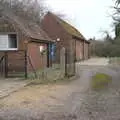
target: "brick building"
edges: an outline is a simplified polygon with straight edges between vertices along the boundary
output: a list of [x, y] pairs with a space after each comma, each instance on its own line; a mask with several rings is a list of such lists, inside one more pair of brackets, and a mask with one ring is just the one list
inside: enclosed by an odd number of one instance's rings
[[[49, 66], [50, 59], [49, 58], [49, 45], [53, 42], [43, 30], [37, 24], [19, 17], [10, 12], [6, 13], [2, 12], [1, 14], [0, 12], [0, 70], [4, 61], [3, 58], [7, 52], [8, 56], [8, 62], [6, 67], [12, 71], [15, 72], [16, 70], [21, 71], [19, 70], [23, 71], [24, 70], [20, 67], [24, 65], [24, 60], [18, 61], [18, 59], [23, 59], [20, 57], [24, 57], [24, 52], [21, 51], [27, 51], [27, 70], [29, 71], [33, 70], [31, 69], [37, 70], [41, 68]], [[44, 55], [43, 53], [44, 51]]]
[[71, 54], [74, 54], [74, 57], [76, 61], [85, 60], [83, 59], [88, 59], [89, 57], [89, 43], [81, 33], [75, 28], [74, 27], [63, 20], [59, 18], [59, 17], [54, 14], [50, 12], [48, 12], [43, 19], [41, 23], [41, 27], [52, 39], [57, 41], [58, 40], [60, 41], [58, 42], [57, 43], [57, 56], [56, 60], [58, 61], [60, 60], [59, 55], [60, 53], [59, 52], [62, 47], [65, 47], [68, 52], [69, 50]]

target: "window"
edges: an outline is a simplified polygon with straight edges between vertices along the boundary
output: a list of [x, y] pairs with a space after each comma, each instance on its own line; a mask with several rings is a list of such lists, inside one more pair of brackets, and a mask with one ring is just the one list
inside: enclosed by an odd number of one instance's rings
[[8, 34], [4, 35], [0, 35], [0, 50], [17, 50], [17, 38], [16, 34]]
[[0, 50], [6, 50], [4, 49], [8, 48], [8, 36], [6, 35], [0, 35]]
[[9, 43], [8, 41], [9, 45], [9, 48], [17, 48], [17, 38], [16, 34], [10, 34], [12, 35], [8, 35], [8, 37]]

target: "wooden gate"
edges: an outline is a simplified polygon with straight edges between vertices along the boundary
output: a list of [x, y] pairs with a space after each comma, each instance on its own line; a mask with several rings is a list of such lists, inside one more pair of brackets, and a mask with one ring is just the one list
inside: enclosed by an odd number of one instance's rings
[[18, 50], [20, 51], [14, 51], [0, 52], [0, 57], [1, 55], [0, 60], [0, 72], [1, 76], [8, 77], [23, 77], [27, 78], [27, 55], [26, 51], [22, 51]]

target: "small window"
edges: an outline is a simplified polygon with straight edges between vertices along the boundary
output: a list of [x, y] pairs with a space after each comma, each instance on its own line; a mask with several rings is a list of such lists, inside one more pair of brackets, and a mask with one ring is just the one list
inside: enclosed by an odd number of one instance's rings
[[9, 48], [17, 48], [17, 38], [16, 34], [11, 34], [9, 35], [8, 36], [9, 43], [8, 41], [9, 44]]
[[7, 34], [3, 35], [0, 35], [0, 50], [17, 50], [17, 35], [15, 34]]

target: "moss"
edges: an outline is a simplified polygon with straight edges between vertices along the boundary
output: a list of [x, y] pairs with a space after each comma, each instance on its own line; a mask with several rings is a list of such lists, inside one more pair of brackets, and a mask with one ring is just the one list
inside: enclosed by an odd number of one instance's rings
[[101, 73], [97, 73], [96, 75], [92, 77], [92, 89], [97, 90], [99, 90], [106, 87], [107, 85], [108, 87], [108, 85], [112, 80], [111, 76], [110, 76], [106, 74]]
[[2, 102], [0, 102], [0, 109], [4, 107], [6, 105]]

